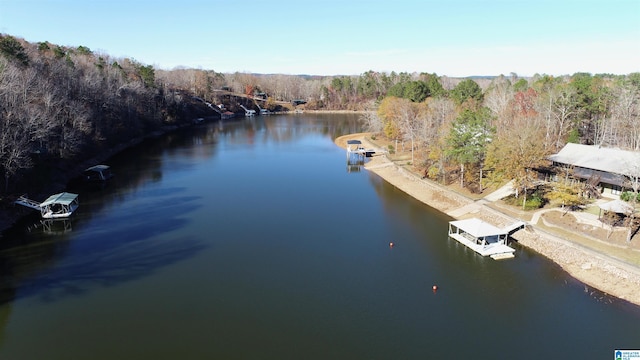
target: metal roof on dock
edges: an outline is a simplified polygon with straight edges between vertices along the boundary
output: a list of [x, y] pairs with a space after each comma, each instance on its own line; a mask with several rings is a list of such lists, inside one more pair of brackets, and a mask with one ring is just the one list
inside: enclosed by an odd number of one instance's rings
[[68, 205], [70, 204], [77, 199], [78, 195], [78, 194], [64, 192], [62, 193], [54, 194], [49, 197], [43, 202], [39, 205], [42, 207], [52, 204], [57, 204]]
[[503, 235], [508, 233], [506, 231], [481, 220], [476, 218], [471, 218], [471, 219], [452, 221], [451, 220], [450, 224], [464, 231], [477, 238], [498, 235]]

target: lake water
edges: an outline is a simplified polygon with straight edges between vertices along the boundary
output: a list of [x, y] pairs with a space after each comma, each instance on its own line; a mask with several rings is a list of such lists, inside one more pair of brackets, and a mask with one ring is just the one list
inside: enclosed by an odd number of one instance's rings
[[448, 217], [409, 197], [371, 173], [347, 167], [345, 152], [333, 144], [334, 137], [360, 130], [356, 115], [302, 115], [260, 117], [187, 129], [149, 140], [108, 160], [116, 176], [107, 186], [69, 188], [80, 193], [81, 206], [71, 221], [42, 226], [35, 213], [5, 233], [0, 246], [0, 359], [471, 359], [610, 359], [615, 349], [640, 349], [640, 309], [577, 283], [550, 261], [517, 245], [516, 259], [497, 261], [481, 257], [446, 237]]

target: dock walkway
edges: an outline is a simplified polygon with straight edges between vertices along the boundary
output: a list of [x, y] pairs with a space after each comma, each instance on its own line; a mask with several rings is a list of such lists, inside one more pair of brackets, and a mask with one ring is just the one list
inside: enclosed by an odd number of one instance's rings
[[40, 211], [41, 209], [41, 203], [34, 200], [30, 199], [25, 195], [23, 195], [18, 198], [15, 202], [15, 204], [20, 205], [34, 209]]

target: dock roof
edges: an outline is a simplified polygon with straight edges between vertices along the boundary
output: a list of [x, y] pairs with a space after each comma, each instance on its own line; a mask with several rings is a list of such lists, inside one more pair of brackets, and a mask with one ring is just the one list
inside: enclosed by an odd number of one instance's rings
[[86, 169], [84, 170], [87, 171], [101, 171], [111, 168], [107, 165], [95, 165]]
[[498, 228], [477, 218], [471, 218], [471, 219], [452, 221], [451, 220], [450, 224], [467, 233], [477, 238], [487, 237], [488, 236], [503, 235], [508, 232], [503, 229]]
[[39, 205], [42, 207], [53, 204], [57, 204], [68, 205], [70, 204], [77, 199], [78, 195], [78, 194], [64, 192], [62, 193], [54, 194], [49, 197], [43, 202]]

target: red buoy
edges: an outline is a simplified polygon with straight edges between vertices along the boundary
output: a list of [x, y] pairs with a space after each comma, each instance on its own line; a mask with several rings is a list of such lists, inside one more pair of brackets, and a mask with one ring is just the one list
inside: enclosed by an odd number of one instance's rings
[[392, 242], [391, 243], [390, 241], [389, 246], [391, 249], [394, 245], [394, 243]]
[[433, 288], [434, 293], [435, 292], [438, 290], [438, 286], [437, 285], [433, 285], [432, 290]]

